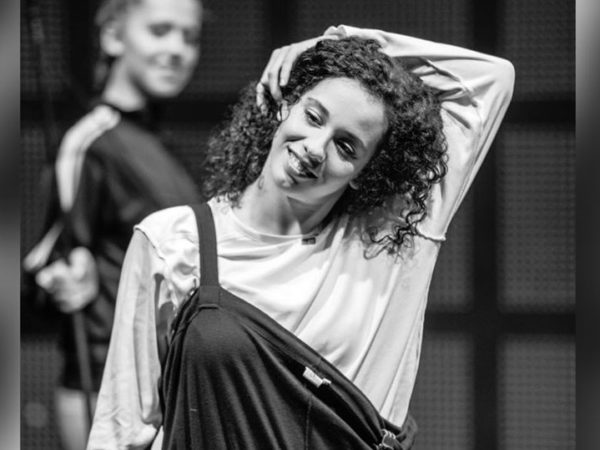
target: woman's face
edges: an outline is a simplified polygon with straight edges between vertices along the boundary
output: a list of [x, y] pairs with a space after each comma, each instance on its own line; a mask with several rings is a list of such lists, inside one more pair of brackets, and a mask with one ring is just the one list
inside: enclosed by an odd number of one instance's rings
[[170, 98], [180, 93], [190, 80], [198, 60], [200, 46], [201, 6], [199, 0], [143, 0], [130, 5], [117, 25], [118, 29], [116, 35], [118, 53], [113, 68], [116, 74], [132, 93], [137, 92], [142, 95], [158, 98]]
[[322, 81], [309, 90], [290, 108], [283, 108], [283, 120], [276, 132], [263, 172], [284, 195], [307, 204], [319, 205], [331, 200], [332, 204], [340, 197], [351, 181], [357, 177], [373, 155], [387, 128], [384, 105], [381, 101], [373, 97], [355, 80], [347, 78], [331, 78]]

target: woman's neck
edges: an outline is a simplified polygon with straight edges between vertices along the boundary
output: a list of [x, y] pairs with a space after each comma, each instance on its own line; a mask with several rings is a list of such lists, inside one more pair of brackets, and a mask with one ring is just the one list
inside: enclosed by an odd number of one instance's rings
[[146, 107], [148, 100], [138, 89], [136, 89], [128, 79], [119, 75], [118, 71], [115, 69], [110, 74], [105, 87], [102, 93], [102, 99], [107, 102], [115, 106], [123, 111], [133, 111], [140, 110]]
[[235, 211], [238, 218], [243, 222], [260, 232], [279, 235], [305, 235], [313, 232], [321, 226], [329, 214], [337, 199], [321, 202], [317, 205], [308, 204], [280, 194], [280, 190], [269, 189], [259, 176], [259, 179], [246, 188]]

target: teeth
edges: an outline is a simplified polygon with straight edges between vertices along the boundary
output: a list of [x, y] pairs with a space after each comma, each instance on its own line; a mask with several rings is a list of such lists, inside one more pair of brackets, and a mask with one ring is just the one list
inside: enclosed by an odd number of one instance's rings
[[301, 174], [305, 174], [305, 170], [300, 161], [295, 155], [294, 153], [290, 152], [290, 166], [296, 171]]

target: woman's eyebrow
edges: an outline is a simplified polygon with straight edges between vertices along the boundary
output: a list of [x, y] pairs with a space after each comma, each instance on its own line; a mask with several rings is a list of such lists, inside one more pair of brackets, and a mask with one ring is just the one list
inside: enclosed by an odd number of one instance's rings
[[321, 102], [315, 98], [310, 96], [306, 98], [308, 104], [309, 102], [310, 106], [312, 106], [317, 107], [323, 115], [327, 118], [329, 117], [329, 112]]

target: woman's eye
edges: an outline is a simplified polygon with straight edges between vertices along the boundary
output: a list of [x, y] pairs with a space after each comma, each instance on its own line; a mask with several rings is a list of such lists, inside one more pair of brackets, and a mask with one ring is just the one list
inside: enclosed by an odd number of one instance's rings
[[322, 123], [318, 114], [310, 110], [306, 110], [305, 112], [307, 120], [311, 123], [316, 125], [320, 125]]
[[346, 141], [338, 141], [337, 143], [337, 147], [344, 157], [347, 157], [352, 159], [356, 159], [356, 152], [354, 148], [351, 144]]

